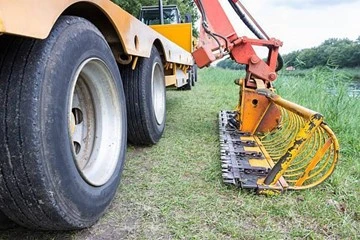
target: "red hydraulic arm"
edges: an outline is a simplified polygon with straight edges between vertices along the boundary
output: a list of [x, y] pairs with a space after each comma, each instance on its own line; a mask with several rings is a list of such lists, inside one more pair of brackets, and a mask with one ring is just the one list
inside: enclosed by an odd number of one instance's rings
[[[274, 38], [262, 39], [253, 39], [246, 37], [239, 37], [236, 32], [226, 13], [218, 0], [194, 0], [202, 15], [202, 24], [200, 34], [199, 46], [193, 53], [196, 64], [201, 68], [209, 65], [214, 61], [221, 58], [226, 54], [230, 54], [231, 58], [238, 63], [247, 65], [247, 80], [252, 76], [256, 78], [261, 79], [266, 83], [276, 80], [277, 76], [276, 72], [279, 48], [282, 44], [282, 42]], [[254, 46], [260, 46], [267, 47], [269, 51], [267, 60], [265, 61], [258, 57], [254, 49]], [[236, 7], [243, 7], [239, 0], [228, 0]]]

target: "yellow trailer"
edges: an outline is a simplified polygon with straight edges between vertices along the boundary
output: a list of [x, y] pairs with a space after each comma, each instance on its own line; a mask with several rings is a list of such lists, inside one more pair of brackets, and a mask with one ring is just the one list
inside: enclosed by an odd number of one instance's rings
[[[18, 224], [30, 228], [53, 230], [77, 229], [91, 226], [100, 218], [112, 200], [118, 186], [125, 158], [127, 138], [132, 143], [143, 145], [154, 145], [163, 134], [166, 119], [165, 86], [186, 83], [188, 67], [193, 65], [193, 59], [189, 52], [147, 26], [108, 0], [24, 0], [10, 1], [0, 0], [0, 101], [2, 106], [0, 110], [0, 208], [3, 213]], [[0, 224], [7, 220], [0, 214]]]

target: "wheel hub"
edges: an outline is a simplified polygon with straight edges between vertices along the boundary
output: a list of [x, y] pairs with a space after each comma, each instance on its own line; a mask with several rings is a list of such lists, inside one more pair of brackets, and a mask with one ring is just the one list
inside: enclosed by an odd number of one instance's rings
[[114, 79], [106, 65], [100, 59], [92, 58], [87, 60], [79, 67], [73, 83], [72, 93], [70, 99], [70, 106], [68, 116], [70, 141], [75, 163], [79, 172], [85, 181], [95, 186], [102, 186], [110, 179], [114, 172], [118, 163], [121, 149], [122, 137], [122, 128], [121, 107], [117, 98], [119, 98]]
[[152, 90], [152, 99], [155, 116], [158, 125], [162, 124], [165, 118], [165, 88], [165, 84], [161, 70], [161, 68], [160, 64], [156, 62], [153, 66], [152, 77], [152, 81], [151, 79], [152, 85], [151, 84]]

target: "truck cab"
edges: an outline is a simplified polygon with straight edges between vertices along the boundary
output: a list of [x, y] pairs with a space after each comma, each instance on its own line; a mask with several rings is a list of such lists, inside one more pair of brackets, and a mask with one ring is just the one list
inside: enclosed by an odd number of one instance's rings
[[[160, 16], [159, 11], [159, 6], [143, 6], [141, 10], [139, 19], [144, 23], [147, 25], [157, 25], [161, 24]], [[163, 6], [163, 12], [164, 24], [176, 24], [181, 23], [181, 16], [178, 7], [175, 5], [166, 5], [168, 6]]]
[[[139, 20], [153, 29], [188, 52], [193, 52], [193, 47], [192, 24], [187, 21], [184, 23], [181, 18], [180, 12], [177, 5], [167, 5], [163, 6], [161, 5], [149, 6], [142, 6], [139, 16]], [[191, 90], [191, 86], [194, 86], [196, 77], [193, 68], [195, 67], [191, 66], [185, 71], [180, 69], [176, 70], [176, 75], [180, 75], [184, 77], [178, 78], [175, 82], [175, 79], [168, 79], [169, 82], [173, 82], [176, 87], [187, 90]], [[161, 9], [163, 9], [161, 14]]]

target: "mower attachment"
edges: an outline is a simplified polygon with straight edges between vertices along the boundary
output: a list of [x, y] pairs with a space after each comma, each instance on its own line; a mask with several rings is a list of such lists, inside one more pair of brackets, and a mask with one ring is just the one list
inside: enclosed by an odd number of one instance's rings
[[[268, 89], [251, 90], [247, 92], [243, 89], [241, 101], [237, 111], [232, 112], [226, 111], [219, 112], [219, 121], [222, 169], [224, 182], [246, 189], [254, 189], [258, 193], [267, 195], [282, 192], [288, 189], [294, 190], [310, 188], [319, 184], [329, 177], [334, 170], [339, 154], [339, 146], [336, 137], [330, 128], [323, 121], [323, 115], [283, 99], [272, 91]], [[252, 113], [253, 118], [249, 119], [242, 113]], [[264, 102], [264, 96], [267, 100], [266, 107], [257, 105]], [[277, 126], [273, 128], [275, 121]], [[263, 111], [258, 113], [259, 108]]]

